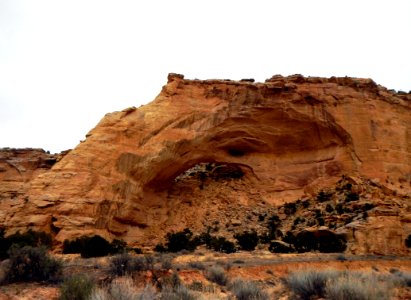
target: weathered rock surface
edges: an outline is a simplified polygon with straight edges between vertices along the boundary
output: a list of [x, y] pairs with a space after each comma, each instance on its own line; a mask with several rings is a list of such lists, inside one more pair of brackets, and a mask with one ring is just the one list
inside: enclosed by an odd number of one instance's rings
[[23, 149], [4, 148], [0, 150], [0, 219], [3, 223], [12, 215], [13, 211], [23, 207], [24, 202], [28, 200], [28, 196], [27, 191], [30, 185], [31, 180], [37, 176], [49, 170], [64, 154], [60, 155], [46, 153], [44, 150], [27, 148]]
[[[29, 227], [53, 232], [59, 241], [94, 232], [109, 238], [116, 236], [136, 245], [154, 245], [168, 231], [189, 227], [195, 230], [204, 230], [214, 215], [224, 213], [227, 219], [220, 220], [219, 228], [229, 227], [230, 220], [238, 220], [231, 207], [251, 211], [256, 208], [263, 210], [318, 192], [321, 188], [334, 183], [344, 174], [359, 174], [381, 183], [389, 190], [407, 194], [411, 186], [411, 94], [392, 92], [378, 85], [369, 79], [304, 77], [297, 75], [287, 77], [275, 76], [263, 83], [255, 83], [249, 80], [239, 82], [224, 80], [185, 80], [182, 75], [170, 74], [167, 83], [153, 103], [137, 108], [130, 108], [106, 115], [95, 128], [88, 133], [86, 140], [68, 153], [47, 172], [33, 172], [32, 178], [15, 200], [18, 207], [2, 211], [0, 221], [10, 232]], [[398, 220], [389, 224], [402, 238], [411, 231], [401, 226], [408, 218], [397, 216]], [[1, 177], [1, 201], [11, 201], [11, 196], [7, 192], [5, 177]], [[389, 253], [389, 245], [383, 252]], [[399, 252], [406, 253], [404, 246]]]

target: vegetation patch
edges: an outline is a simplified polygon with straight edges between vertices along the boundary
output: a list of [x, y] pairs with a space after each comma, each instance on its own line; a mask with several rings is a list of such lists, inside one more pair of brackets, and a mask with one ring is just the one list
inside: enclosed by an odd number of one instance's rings
[[62, 263], [59, 261], [49, 256], [45, 247], [37, 247], [25, 246], [21, 248], [17, 247], [12, 247], [9, 252], [9, 270], [6, 272], [5, 281], [9, 283], [14, 282], [24, 282], [41, 281], [56, 282], [61, 278], [62, 272]]
[[87, 276], [82, 274], [78, 274], [65, 278], [61, 286], [59, 300], [72, 300], [74, 299], [79, 300], [89, 300], [95, 286], [94, 281]]
[[246, 281], [239, 279], [232, 281], [229, 286], [229, 290], [235, 295], [236, 299], [241, 300], [268, 300], [269, 298], [268, 294], [259, 287], [258, 285], [251, 281]]
[[126, 242], [119, 240], [115, 240], [111, 243], [106, 240], [98, 235], [90, 236], [84, 236], [76, 239], [72, 241], [66, 240], [63, 243], [63, 254], [80, 253], [83, 258], [98, 257], [107, 256], [105, 255], [119, 253], [125, 251]]
[[5, 259], [9, 257], [8, 251], [12, 246], [14, 247], [21, 248], [27, 246], [36, 247], [40, 247], [40, 246], [48, 248], [52, 246], [52, 239], [51, 235], [44, 232], [40, 232], [34, 231], [30, 229], [23, 233], [18, 232], [11, 235], [7, 237], [4, 236], [5, 232], [4, 228], [0, 228], [0, 259]]
[[234, 235], [234, 237], [238, 242], [239, 246], [241, 250], [250, 251], [254, 250], [258, 244], [259, 240], [258, 234], [254, 231], [245, 231], [245, 232], [237, 234]]

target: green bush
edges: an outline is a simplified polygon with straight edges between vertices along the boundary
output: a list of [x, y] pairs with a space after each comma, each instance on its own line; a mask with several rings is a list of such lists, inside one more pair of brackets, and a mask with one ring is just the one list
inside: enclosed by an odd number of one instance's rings
[[193, 235], [193, 234], [190, 229], [187, 228], [182, 231], [174, 233], [168, 233], [166, 237], [167, 240], [166, 245], [168, 251], [171, 252], [178, 252], [185, 249], [191, 251], [195, 250], [196, 246], [192, 241], [191, 239]]
[[61, 262], [49, 256], [45, 247], [37, 247], [25, 246], [21, 248], [17, 247], [11, 247], [9, 251], [10, 263], [10, 267], [6, 274], [5, 281], [8, 282], [20, 282], [43, 281], [55, 282], [60, 279], [62, 272], [62, 266]]
[[[208, 232], [204, 232], [199, 235], [193, 238], [193, 242], [196, 246], [205, 245], [209, 246], [212, 239], [212, 237], [210, 233]], [[211, 228], [210, 229], [211, 231]]]
[[40, 232], [34, 231], [30, 229], [23, 233], [18, 232], [11, 235], [7, 237], [4, 237], [5, 232], [4, 228], [0, 228], [0, 259], [8, 258], [8, 252], [11, 246], [20, 248], [25, 246], [38, 247], [42, 246], [47, 248], [51, 247], [52, 243], [52, 239], [51, 235], [44, 232]]
[[268, 300], [269, 298], [268, 294], [262, 290], [254, 283], [250, 281], [246, 281], [239, 279], [237, 279], [230, 284], [229, 289], [235, 296], [237, 300]]
[[259, 238], [256, 232], [255, 231], [251, 231], [251, 232], [246, 231], [244, 232], [239, 234], [235, 234], [234, 237], [238, 242], [240, 249], [247, 251], [251, 251], [255, 249], [255, 248], [258, 244], [259, 240]]
[[94, 281], [88, 277], [84, 275], [80, 274], [81, 275], [75, 275], [65, 278], [61, 286], [59, 300], [89, 300], [95, 286]]
[[224, 237], [212, 237], [212, 238], [208, 246], [208, 248], [212, 249], [215, 251], [220, 252], [227, 253], [227, 254], [236, 252], [236, 249], [234, 243], [225, 239]]
[[84, 236], [76, 239], [72, 241], [66, 240], [63, 243], [63, 254], [80, 253], [83, 258], [98, 257], [105, 256], [109, 254], [113, 254], [120, 253], [125, 251], [126, 243], [123, 241], [115, 239], [112, 243], [110, 243], [99, 235], [92, 236]]

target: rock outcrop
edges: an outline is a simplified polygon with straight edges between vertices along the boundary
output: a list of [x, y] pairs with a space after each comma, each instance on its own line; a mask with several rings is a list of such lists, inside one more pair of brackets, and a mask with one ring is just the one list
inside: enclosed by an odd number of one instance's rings
[[[58, 241], [85, 234], [96, 233], [109, 238], [121, 238], [131, 244], [153, 246], [166, 232], [187, 227], [200, 231], [209, 226], [230, 228], [230, 220], [238, 221], [237, 227], [244, 223], [235, 212], [268, 211], [273, 207], [315, 194], [322, 188], [334, 183], [344, 174], [361, 175], [403, 195], [410, 194], [411, 187], [411, 94], [394, 92], [381, 87], [369, 79], [304, 77], [297, 75], [287, 77], [275, 76], [263, 83], [256, 83], [251, 80], [236, 81], [222, 80], [186, 80], [182, 75], [170, 74], [167, 83], [154, 101], [147, 105], [108, 114], [87, 134], [86, 139], [45, 172], [34, 172], [14, 199], [15, 207], [2, 211], [0, 221], [10, 232], [29, 228], [46, 230], [53, 233]], [[401, 238], [411, 233], [411, 228], [402, 225], [409, 219], [399, 219], [392, 223]], [[210, 223], [217, 214], [226, 216], [218, 225]], [[0, 197], [9, 199], [13, 196], [2, 188]], [[404, 247], [399, 252], [408, 253]], [[384, 234], [391, 234], [388, 228]]]

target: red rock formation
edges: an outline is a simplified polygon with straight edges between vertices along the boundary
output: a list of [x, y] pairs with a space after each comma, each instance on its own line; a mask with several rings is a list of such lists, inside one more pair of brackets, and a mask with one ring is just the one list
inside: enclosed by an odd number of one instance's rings
[[[186, 80], [180, 75], [170, 73], [167, 84], [153, 102], [139, 108], [130, 108], [106, 115], [95, 128], [87, 134], [87, 139], [70, 152], [50, 170], [37, 175], [30, 183], [30, 189], [25, 193], [26, 201], [21, 200], [19, 208], [2, 218], [2, 223], [12, 231], [29, 227], [54, 231], [58, 241], [93, 232], [110, 238], [116, 236], [134, 244], [154, 245], [167, 231], [189, 226], [195, 230], [203, 230], [212, 216], [224, 212], [227, 220], [234, 219], [233, 208], [252, 210], [257, 208], [261, 210], [300, 198], [334, 182], [343, 174], [358, 174], [384, 183], [404, 194], [410, 192], [411, 172], [411, 94], [391, 92], [368, 79], [303, 77], [298, 75], [287, 77], [275, 76], [263, 83], [255, 83], [250, 80], [237, 82], [226, 80]], [[221, 220], [220, 227], [228, 226]]]

